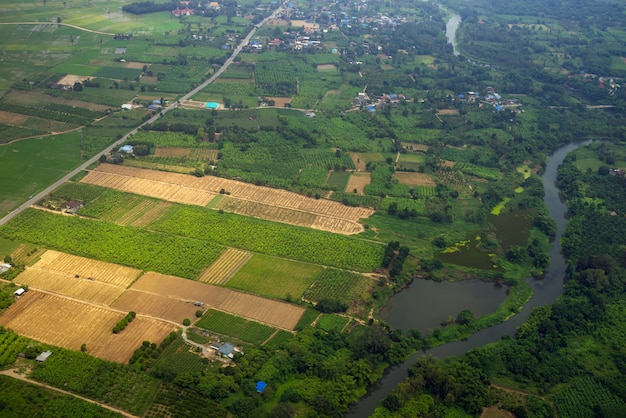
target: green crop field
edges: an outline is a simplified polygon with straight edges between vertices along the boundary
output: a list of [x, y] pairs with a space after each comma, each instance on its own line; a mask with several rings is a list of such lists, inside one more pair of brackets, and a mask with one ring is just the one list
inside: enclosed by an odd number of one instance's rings
[[233, 214], [221, 213], [205, 208], [175, 205], [159, 220], [151, 226], [158, 231], [247, 250], [302, 261], [360, 271], [371, 271], [380, 265], [383, 249], [381, 245], [359, 239], [301, 227], [286, 225]]
[[626, 410], [626, 403], [601, 383], [593, 378], [588, 377], [579, 380], [554, 396], [554, 400], [556, 408], [560, 416], [575, 418], [582, 417], [599, 416], [596, 407], [600, 410], [603, 417], [620, 418]]
[[338, 191], [344, 191], [348, 183], [349, 179], [352, 173], [348, 171], [332, 171], [329, 176], [327, 180], [326, 185], [331, 188]]
[[27, 242], [86, 257], [139, 268], [145, 270], [174, 275], [191, 279], [197, 277], [201, 271], [217, 259], [224, 248], [218, 245], [207, 246], [205, 242], [173, 235], [166, 235], [154, 232], [76, 217], [68, 217], [33, 209], [30, 209], [0, 228], [0, 235], [10, 239]]
[[342, 316], [335, 315], [329, 314], [322, 314], [318, 320], [316, 325], [320, 328], [326, 331], [333, 331], [340, 332], [350, 320], [350, 318]]
[[346, 303], [351, 304], [354, 300], [362, 297], [365, 292], [369, 289], [372, 283], [370, 279], [355, 273], [334, 269], [325, 269], [308, 291], [304, 293], [304, 298], [308, 300], [317, 301], [324, 299], [338, 299]]
[[274, 336], [265, 344], [265, 347], [269, 348], [270, 350], [274, 350], [280, 348], [284, 344], [294, 338], [294, 334], [287, 331], [282, 330], [278, 330]]
[[227, 282], [226, 286], [265, 296], [289, 300], [298, 300], [314, 281], [317, 276], [322, 272], [322, 267], [263, 255], [255, 255]]
[[16, 142], [12, 144], [0, 147], [0, 178], [4, 179], [0, 183], [0, 215], [8, 213], [31, 195], [41, 191], [45, 187], [81, 163], [80, 147], [81, 133], [74, 132], [45, 139], [33, 139]]
[[245, 342], [257, 344], [261, 344], [266, 340], [274, 333], [275, 329], [265, 325], [219, 311], [213, 310], [209, 310], [204, 315], [195, 325], [198, 327], [205, 328], [220, 334], [227, 335]]
[[180, 337], [177, 337], [173, 342], [169, 344], [161, 354], [153, 367], [158, 368], [166, 372], [170, 372], [175, 375], [183, 373], [201, 372], [208, 367], [205, 359], [204, 362], [200, 354], [191, 352], [192, 348]]
[[[0, 367], [8, 365], [13, 363], [19, 354], [28, 344], [28, 340], [9, 330], [0, 329]], [[9, 294], [12, 302], [13, 297], [12, 293], [13, 287], [12, 287]], [[7, 293], [6, 292], [3, 288], [3, 293]]]

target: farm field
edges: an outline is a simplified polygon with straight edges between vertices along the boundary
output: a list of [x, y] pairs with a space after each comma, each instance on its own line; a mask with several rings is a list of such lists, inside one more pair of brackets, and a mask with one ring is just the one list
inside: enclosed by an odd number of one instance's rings
[[129, 286], [139, 275], [141, 271], [137, 269], [86, 258], [51, 250], [48, 250], [32, 268], [35, 269], [54, 271], [73, 276], [80, 276], [80, 278], [89, 278], [94, 281], [108, 284], [125, 288]]
[[210, 266], [206, 270], [202, 272], [198, 279], [199, 281], [211, 284], [225, 284], [232, 276], [236, 274], [238, 270], [244, 266], [248, 260], [252, 257], [251, 253], [241, 250], [229, 248]]
[[119, 334], [113, 334], [112, 329], [117, 322], [124, 317], [124, 313], [53, 295], [31, 290], [24, 295], [0, 317], [0, 324], [17, 332], [21, 335], [46, 343], [78, 351], [82, 344], [86, 344], [89, 354], [107, 360], [123, 363], [127, 362], [137, 347], [145, 340], [161, 342], [175, 327], [169, 324], [147, 318], [137, 318]]
[[225, 284], [229, 287], [265, 296], [287, 300], [291, 299], [298, 300], [307, 288], [312, 284], [315, 279], [323, 270], [320, 266], [302, 263], [261, 255], [255, 255]]
[[261, 344], [269, 338], [275, 331], [274, 329], [262, 324], [215, 310], [209, 310], [196, 324], [197, 327], [205, 328], [218, 333], [231, 336], [245, 342], [256, 344]]
[[[290, 209], [324, 216], [324, 218], [311, 220], [309, 224], [312, 228], [332, 230], [341, 233], [353, 233], [361, 231], [361, 227], [353, 224], [363, 218], [368, 218], [374, 211], [370, 209], [346, 206], [340, 203], [323, 199], [309, 198], [295, 193], [212, 176], [199, 178], [189, 175], [161, 172], [131, 167], [103, 164], [83, 178], [81, 182], [87, 183], [176, 202], [206, 206], [215, 195], [223, 190], [229, 193], [231, 199], [240, 199], [274, 207], [268, 211], [264, 219], [275, 220], [276, 216], [271, 213], [279, 208]], [[242, 204], [241, 212], [250, 213], [258, 213], [258, 208], [252, 207], [247, 208]], [[352, 221], [352, 225], [336, 221], [327, 218], [335, 218], [346, 221]]]
[[350, 193], [356, 190], [357, 194], [362, 195], [364, 194], [364, 189], [371, 181], [371, 172], [354, 172], [350, 177], [346, 186], [345, 191]]
[[351, 272], [334, 269], [325, 269], [322, 273], [305, 293], [303, 297], [307, 300], [316, 301], [329, 298], [334, 299], [338, 299], [350, 305], [354, 300], [365, 294], [366, 290], [373, 285], [373, 281], [365, 276]]
[[149, 180], [128, 176], [114, 174], [105, 172], [92, 171], [80, 181], [82, 182], [123, 191], [157, 198], [173, 202], [205, 206], [215, 197], [214, 193], [182, 186], [182, 185], [153, 180]]
[[130, 289], [187, 301], [200, 301], [212, 307], [240, 316], [281, 328], [290, 330], [294, 328], [305, 309], [301, 307], [282, 302], [276, 301], [215, 286], [170, 276], [149, 272], [141, 277]]
[[395, 172], [394, 175], [400, 182], [400, 183], [405, 184], [411, 187], [416, 186], [430, 186], [435, 187], [436, 183], [430, 175], [424, 173], [412, 172]]
[[128, 312], [133, 311], [145, 315], [163, 319], [180, 324], [186, 318], [194, 318], [196, 312], [199, 308], [190, 301], [173, 298], [164, 295], [160, 295], [132, 289], [129, 289], [113, 302], [111, 306], [113, 308]]
[[212, 207], [214, 209], [262, 219], [321, 230], [349, 235], [359, 233], [363, 231], [362, 225], [354, 221], [325, 216], [303, 211], [278, 207], [261, 203], [227, 197], [224, 197]]

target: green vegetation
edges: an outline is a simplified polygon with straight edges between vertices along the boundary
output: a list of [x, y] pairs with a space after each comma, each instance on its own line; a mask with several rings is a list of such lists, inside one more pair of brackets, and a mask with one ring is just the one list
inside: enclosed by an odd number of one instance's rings
[[205, 328], [220, 334], [227, 335], [242, 341], [255, 344], [261, 344], [271, 336], [275, 330], [271, 327], [222, 312], [215, 310], [208, 310], [205, 314], [195, 325], [198, 327]]
[[346, 271], [328, 268], [324, 270], [316, 279], [312, 286], [304, 294], [304, 299], [315, 301], [332, 298], [337, 299], [347, 304], [351, 304], [357, 299], [361, 298], [371, 286], [371, 280], [361, 275]]
[[[208, 248], [204, 242], [172, 235], [168, 235], [102, 222], [91, 221], [83, 218], [62, 216], [30, 208], [21, 215], [0, 228], [0, 234], [6, 238], [32, 243], [82, 256], [139, 268], [148, 271], [153, 271], [188, 278], [195, 278], [205, 268], [218, 258], [224, 248], [214, 245]], [[188, 254], [195, 254], [192, 259]]]
[[346, 325], [350, 320], [350, 318], [342, 316], [332, 315], [326, 314], [322, 314], [317, 322], [317, 326], [322, 329], [326, 331], [331, 331], [341, 332]]
[[112, 332], [115, 334], [117, 334], [124, 330], [129, 323], [133, 321], [136, 315], [135, 312], [131, 311], [114, 326]]
[[17, 357], [17, 356], [28, 344], [28, 340], [11, 331], [0, 326], [0, 367], [9, 365], [13, 363]]
[[145, 373], [135, 372], [122, 365], [91, 357], [83, 353], [71, 351], [59, 348], [53, 348], [53, 354], [45, 362], [36, 364], [33, 369], [30, 378], [103, 402], [107, 404], [133, 413], [141, 416], [148, 408], [159, 387], [159, 381]]
[[82, 400], [70, 395], [66, 395], [6, 376], [0, 376], [0, 389], [3, 394], [3, 403], [2, 414], [6, 417], [18, 417], [26, 415], [42, 417], [57, 417], [62, 416], [70, 418], [106, 418], [121, 417], [122, 415], [111, 411], [92, 403]]
[[295, 262], [278, 258], [260, 255], [254, 255], [226, 284], [226, 286], [265, 296], [289, 300], [299, 300], [303, 294], [307, 290], [322, 271], [320, 266]]
[[172, 234], [248, 250], [302, 261], [360, 271], [371, 271], [379, 265], [383, 247], [376, 244], [355, 238], [255, 219], [234, 214], [220, 213], [209, 209], [187, 206], [175, 205], [162, 218], [152, 225], [154, 229], [165, 234]]

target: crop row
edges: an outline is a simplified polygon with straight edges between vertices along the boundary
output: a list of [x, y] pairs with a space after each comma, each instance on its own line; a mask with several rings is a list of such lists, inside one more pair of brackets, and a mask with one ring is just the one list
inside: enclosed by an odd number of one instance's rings
[[488, 180], [498, 180], [501, 174], [499, 170], [492, 168], [476, 165], [469, 163], [458, 163], [453, 167], [458, 169], [464, 173]]
[[9, 330], [2, 329], [0, 332], [0, 366], [4, 366], [13, 363], [17, 357], [18, 353], [24, 349], [28, 343], [26, 339]]
[[[80, 125], [84, 125], [91, 121], [91, 119], [73, 114], [40, 107], [37, 108], [24, 106], [2, 102], [0, 105], [0, 110], [23, 114], [25, 115], [38, 117], [44, 119], [50, 119], [63, 122], [72, 123], [76, 123]], [[58, 106], [57, 104], [52, 106]]]
[[555, 405], [560, 416], [573, 418], [594, 416], [599, 416], [595, 408], [601, 409], [601, 416], [612, 417], [621, 417], [626, 409], [626, 403], [595, 379], [588, 377], [580, 380], [561, 392], [554, 396]]
[[30, 209], [0, 228], [0, 235], [6, 238], [36, 244], [81, 256], [157, 272], [188, 278], [195, 278], [204, 269], [216, 260], [224, 248], [219, 245], [209, 245], [205, 242], [173, 235], [166, 235], [130, 227], [117, 225], [106, 222], [98, 222], [78, 217], [62, 216], [39, 210]]
[[166, 234], [173, 234], [256, 252], [308, 262], [359, 271], [370, 271], [379, 266], [382, 255], [382, 246], [371, 242], [354, 238], [306, 228], [276, 223], [238, 215], [216, 212], [206, 208], [176, 205], [151, 227]]
[[242, 81], [237, 83], [213, 83], [208, 85], [203, 91], [211, 93], [217, 93], [229, 95], [255, 95], [255, 88], [254, 84]]
[[199, 327], [208, 329], [217, 333], [231, 336], [242, 341], [257, 344], [261, 344], [266, 340], [274, 333], [275, 329], [266, 325], [222, 312], [215, 310], [210, 310], [195, 324]]
[[189, 351], [189, 346], [179, 337], [171, 343], [162, 353], [154, 366], [163, 370], [171, 371], [176, 375], [187, 372], [200, 372], [206, 368], [206, 365], [200, 356]]
[[84, 202], [90, 202], [97, 198], [107, 191], [108, 189], [98, 186], [74, 182], [66, 182], [52, 193], [52, 196], [64, 198], [68, 200], [72, 199]]
[[351, 304], [355, 298], [361, 297], [363, 293], [370, 283], [369, 279], [359, 274], [353, 273], [347, 271], [328, 268], [324, 270], [309, 289], [304, 293], [304, 298], [308, 300], [317, 301], [324, 299], [338, 299], [347, 304]]

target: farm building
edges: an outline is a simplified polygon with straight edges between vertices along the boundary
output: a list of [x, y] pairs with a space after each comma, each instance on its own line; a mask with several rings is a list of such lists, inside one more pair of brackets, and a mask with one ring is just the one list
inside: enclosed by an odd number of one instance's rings
[[133, 105], [131, 104], [123, 104], [122, 103], [121, 108], [127, 110], [131, 110], [133, 109]]
[[267, 383], [263, 381], [258, 381], [256, 384], [256, 389], [258, 393], [263, 393], [266, 387], [267, 387]]
[[41, 362], [45, 362], [47, 359], [52, 353], [51, 351], [45, 351], [40, 354], [40, 355], [36, 357], [36, 361]]
[[220, 104], [216, 102], [206, 102], [205, 104], [205, 108], [208, 109], [213, 110], [217, 110], [220, 106]]
[[4, 273], [12, 267], [11, 264], [7, 263], [3, 263], [1, 264], [0, 265], [0, 274]]
[[225, 343], [217, 350], [219, 354], [221, 354], [223, 357], [234, 358], [234, 353], [235, 355], [236, 350], [235, 346], [229, 343]]
[[17, 297], [22, 296], [26, 291], [25, 289], [20, 287], [20, 288], [15, 291], [14, 294]]
[[81, 202], [74, 200], [70, 200], [66, 202], [65, 208], [67, 213], [71, 213], [73, 214], [83, 207], [83, 205]]
[[128, 153], [132, 153], [133, 151], [133, 146], [131, 145], [125, 145], [121, 147], [120, 147], [119, 151], [122, 152]]

